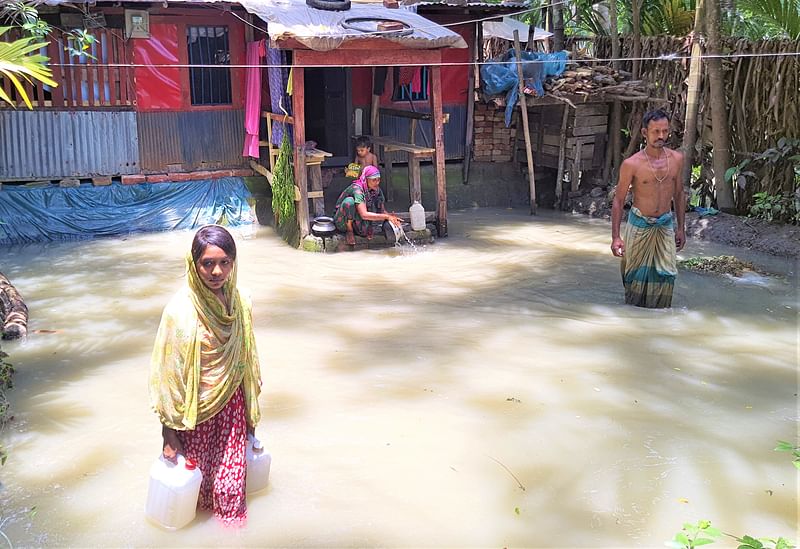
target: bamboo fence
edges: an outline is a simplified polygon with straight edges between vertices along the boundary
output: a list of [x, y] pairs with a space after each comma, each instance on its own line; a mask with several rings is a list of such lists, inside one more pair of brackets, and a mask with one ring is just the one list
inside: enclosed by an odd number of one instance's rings
[[[731, 57], [723, 60], [733, 163], [737, 164], [742, 160], [776, 146], [781, 137], [800, 139], [800, 56], [767, 56], [763, 57]], [[652, 96], [667, 100], [672, 117], [673, 145], [679, 147], [683, 135], [687, 93], [688, 61], [691, 45], [687, 38], [667, 36], [642, 37], [642, 57], [649, 58], [641, 63], [641, 76], [653, 85]], [[737, 188], [737, 206], [744, 212], [749, 207], [754, 193], [763, 191], [773, 194], [796, 191], [791, 160], [780, 163], [760, 166], [755, 178], [750, 180], [745, 188]], [[704, 70], [699, 102], [697, 147], [693, 159], [693, 166], [701, 166], [701, 187], [710, 188], [711, 156], [712, 147], [710, 96], [708, 81]], [[738, 54], [780, 54], [800, 51], [800, 41], [786, 40], [751, 41], [743, 39], [728, 38], [723, 41], [722, 52]], [[567, 48], [586, 50], [599, 59], [611, 58], [611, 42], [609, 36], [591, 39], [568, 39]], [[622, 127], [638, 138], [641, 116], [648, 104], [634, 103], [624, 109]], [[631, 57], [633, 48], [633, 37], [626, 36], [621, 39], [621, 58]], [[623, 61], [620, 68], [632, 71], [632, 61]], [[629, 148], [628, 153], [635, 151], [638, 144], [635, 140]]]

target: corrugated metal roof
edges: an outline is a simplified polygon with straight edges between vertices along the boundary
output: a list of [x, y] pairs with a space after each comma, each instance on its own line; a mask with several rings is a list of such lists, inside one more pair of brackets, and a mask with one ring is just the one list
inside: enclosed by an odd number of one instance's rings
[[[399, 43], [408, 48], [430, 49], [447, 47], [466, 48], [466, 44], [460, 35], [417, 14], [405, 9], [388, 9], [381, 5], [352, 3], [350, 10], [340, 11], [332, 11], [315, 9], [307, 6], [304, 0], [240, 0], [239, 3], [249, 12], [267, 22], [268, 32], [272, 39], [293, 38], [311, 49], [321, 51], [329, 51], [337, 48], [347, 41], [379, 37], [386, 40]], [[372, 29], [378, 20], [391, 20], [403, 22], [413, 31], [405, 36], [394, 32], [385, 32], [377, 34]], [[355, 18], [371, 20], [371, 22], [353, 22]], [[356, 26], [363, 30], [354, 29], [352, 25]]]
[[[204, 4], [221, 3], [238, 4], [239, 2], [227, 0], [124, 0], [125, 4], [137, 3], [144, 4], [163, 4], [165, 1], [169, 4]], [[67, 4], [82, 4], [93, 5], [99, 2], [101, 4], [105, 3], [109, 4], [114, 3], [119, 3], [119, 0], [107, 0], [103, 2], [103, 0], [43, 0], [44, 5], [55, 6]]]
[[459, 7], [481, 7], [525, 9], [528, 7], [524, 1], [520, 0], [505, 0], [498, 2], [492, 2], [484, 0], [402, 0], [400, 3], [406, 6], [435, 6], [437, 5]]

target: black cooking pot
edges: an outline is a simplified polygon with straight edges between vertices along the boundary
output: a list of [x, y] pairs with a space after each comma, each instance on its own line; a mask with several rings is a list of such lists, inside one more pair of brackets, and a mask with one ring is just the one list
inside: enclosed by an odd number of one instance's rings
[[336, 229], [333, 218], [326, 216], [317, 216], [312, 223], [311, 230], [314, 235], [320, 237], [329, 237], [336, 233]]

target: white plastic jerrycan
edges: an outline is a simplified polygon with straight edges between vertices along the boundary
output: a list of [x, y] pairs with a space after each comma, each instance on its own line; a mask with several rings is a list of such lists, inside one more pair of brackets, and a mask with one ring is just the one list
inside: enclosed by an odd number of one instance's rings
[[424, 207], [417, 201], [415, 200], [409, 209], [411, 226], [413, 231], [419, 231], [424, 230], [426, 226], [425, 213]]
[[161, 455], [153, 464], [151, 468], [147, 500], [145, 512], [146, 517], [163, 527], [169, 529], [179, 529], [191, 522], [195, 516], [200, 488], [202, 480], [202, 474], [192, 459], [185, 459], [183, 455], [178, 455], [176, 465]]
[[261, 441], [252, 435], [248, 435], [248, 439], [246, 449], [247, 469], [246, 488], [246, 493], [252, 493], [260, 491], [267, 487], [271, 464], [271, 454], [265, 450]]

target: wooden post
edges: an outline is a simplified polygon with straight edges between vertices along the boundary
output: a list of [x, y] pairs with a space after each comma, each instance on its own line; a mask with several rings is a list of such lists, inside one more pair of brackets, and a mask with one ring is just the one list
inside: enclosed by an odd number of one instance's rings
[[301, 240], [310, 233], [307, 180], [305, 160], [305, 137], [304, 104], [305, 97], [304, 84], [304, 71], [302, 67], [294, 66], [291, 71], [292, 79], [292, 101], [294, 125], [293, 129], [294, 141], [294, 166], [295, 184], [299, 191], [299, 199], [296, 203], [297, 220], [299, 225], [299, 232]]
[[414, 153], [408, 153], [408, 166], [409, 188], [410, 205], [416, 200], [417, 201], [422, 202], [421, 193], [420, 160]]
[[373, 90], [371, 104], [371, 109], [370, 113], [371, 117], [370, 131], [373, 136], [378, 137], [380, 136], [380, 119], [379, 115], [380, 95], [375, 94], [374, 90], [376, 83], [376, 68], [373, 66], [372, 73], [372, 84]]
[[[475, 33], [475, 41], [471, 53], [471, 61], [472, 65], [469, 67], [467, 93], [467, 107], [466, 122], [465, 141], [464, 158], [462, 166], [462, 184], [468, 184], [469, 177], [469, 173], [473, 144], [474, 116], [475, 77], [478, 42], [477, 30]], [[477, 23], [476, 26], [481, 25], [483, 23]]]
[[519, 98], [519, 102], [522, 113], [523, 128], [526, 148], [528, 175], [530, 191], [530, 210], [532, 215], [535, 215], [537, 209], [536, 200], [534, 167], [529, 130], [528, 115], [524, 91], [523, 73], [522, 72], [520, 43], [518, 30], [514, 30], [514, 40], [516, 55], [516, 63], [518, 79]]
[[394, 152], [390, 151], [386, 151], [381, 145], [380, 149], [384, 152], [382, 152], [384, 168], [381, 178], [386, 189], [387, 201], [394, 201], [394, 191], [392, 182], [393, 164], [393, 158]]
[[313, 207], [315, 216], [320, 216], [325, 215], [324, 198], [317, 198], [316, 195], [322, 192], [323, 190], [321, 174], [321, 161], [308, 165], [308, 172], [312, 191], [319, 191], [312, 200]]
[[447, 236], [447, 200], [443, 119], [441, 79], [441, 66], [437, 64], [430, 67], [431, 109], [434, 118], [432, 122], [434, 137], [434, 145], [435, 151], [434, 160], [436, 188], [438, 236], [442, 237]]
[[274, 157], [272, 153], [273, 146], [272, 141], [272, 127], [273, 121], [270, 117], [266, 117], [267, 137], [267, 149], [269, 160], [270, 171], [274, 173], [274, 165], [275, 161]]
[[583, 138], [577, 138], [574, 152], [574, 156], [572, 164], [570, 187], [573, 192], [579, 190], [579, 176], [581, 167]]
[[695, 8], [695, 24], [692, 39], [691, 58], [687, 86], [687, 93], [683, 140], [682, 141], [682, 150], [684, 154], [684, 159], [681, 179], [685, 188], [689, 190], [691, 183], [691, 173], [694, 159], [697, 136], [697, 123], [702, 76], [701, 64], [702, 48], [701, 43], [702, 37], [701, 33], [703, 24], [702, 13], [704, 0], [697, 0]]
[[556, 186], [555, 190], [556, 200], [559, 209], [563, 209], [564, 204], [565, 202], [563, 198], [563, 185], [564, 169], [567, 129], [569, 114], [569, 105], [565, 104], [564, 103], [563, 108], [564, 109], [562, 118], [560, 142]]

